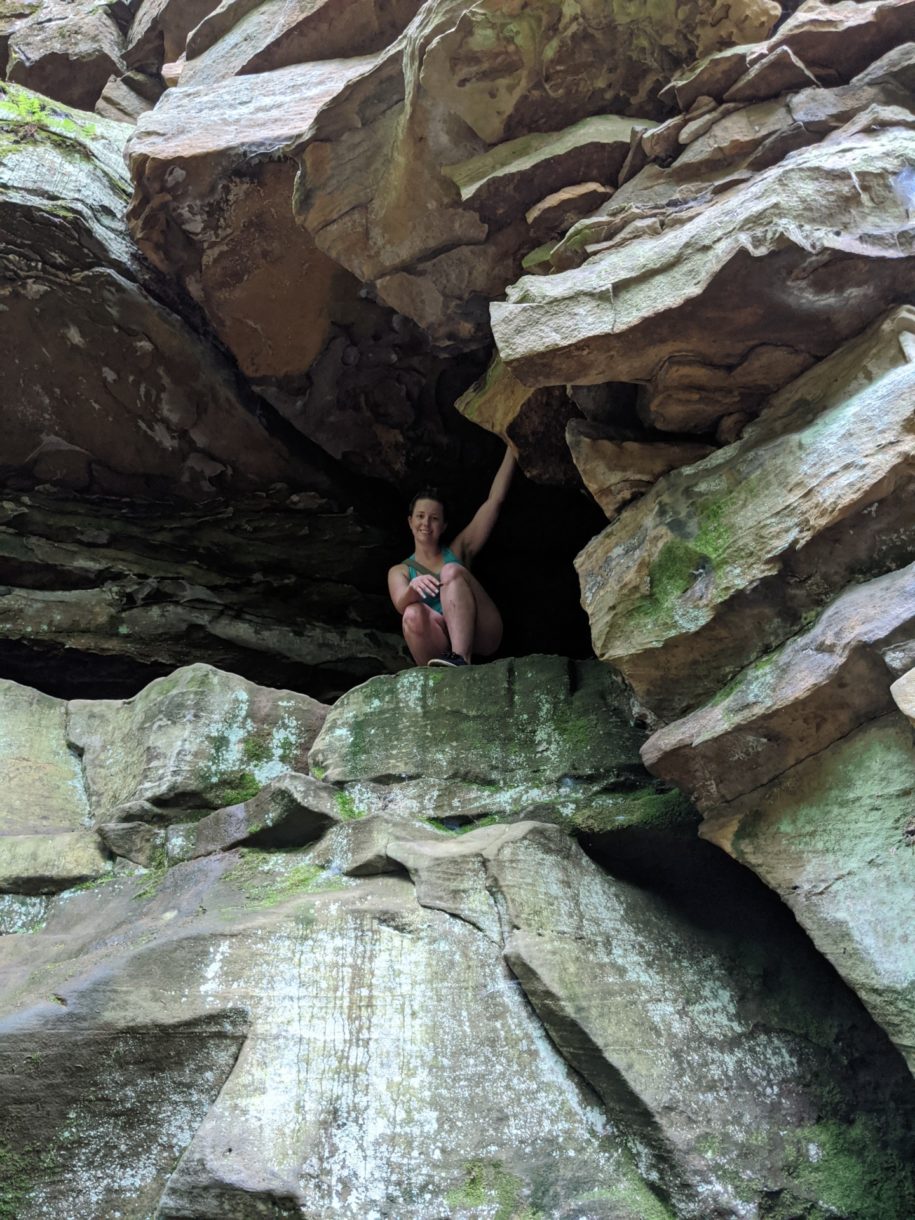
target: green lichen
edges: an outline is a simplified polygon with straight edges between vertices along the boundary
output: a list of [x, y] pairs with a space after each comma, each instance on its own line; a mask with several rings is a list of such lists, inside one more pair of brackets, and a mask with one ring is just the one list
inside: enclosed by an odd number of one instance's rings
[[709, 558], [688, 542], [678, 538], [671, 538], [661, 549], [649, 566], [649, 593], [633, 606], [631, 613], [637, 619], [663, 620], [669, 617], [675, 604], [693, 585], [707, 563]]
[[133, 900], [143, 900], [154, 897], [168, 870], [163, 855], [149, 871], [145, 879], [145, 883], [133, 896]]
[[294, 853], [276, 853], [253, 848], [239, 850], [239, 858], [226, 875], [243, 894], [248, 907], [270, 908], [296, 895], [340, 889], [346, 884], [338, 874], [333, 874]]
[[319, 781], [323, 781], [327, 773], [326, 768], [319, 765], [313, 765], [310, 769], [310, 774]]
[[212, 789], [212, 799], [221, 807], [242, 804], [251, 799], [260, 791], [261, 785], [252, 772], [239, 769], [228, 773], [218, 785]]
[[466, 1176], [464, 1184], [446, 1194], [446, 1201], [453, 1212], [457, 1212], [496, 1207], [493, 1220], [542, 1220], [542, 1213], [524, 1204], [521, 1199], [521, 1182], [518, 1177], [506, 1171], [500, 1161], [475, 1159], [466, 1164]]
[[823, 1215], [853, 1217], [857, 1220], [906, 1220], [915, 1214], [915, 1193], [910, 1166], [887, 1147], [885, 1135], [868, 1116], [859, 1116], [851, 1124], [830, 1120], [796, 1130], [790, 1137], [786, 1151], [786, 1168], [794, 1185], [790, 1193], [821, 1206]]
[[631, 827], [655, 830], [674, 830], [696, 823], [698, 815], [686, 796], [678, 790], [658, 791], [647, 788], [639, 792], [619, 794], [618, 800], [604, 803], [590, 802], [573, 815], [572, 824], [577, 830], [592, 834], [612, 832]]
[[23, 1215], [25, 1203], [35, 1184], [47, 1177], [55, 1169], [55, 1160], [47, 1149], [36, 1145], [22, 1147], [18, 1132], [5, 1128], [0, 1139], [0, 1220], [18, 1220]]
[[262, 735], [256, 734], [245, 739], [242, 744], [242, 754], [245, 760], [251, 763], [267, 762], [273, 758], [273, 752], [269, 743]]
[[334, 798], [337, 808], [338, 816], [344, 821], [361, 819], [365, 815], [364, 811], [359, 809], [355, 800], [349, 792], [343, 791], [337, 791]]
[[733, 508], [726, 498], [702, 502], [696, 507], [698, 526], [694, 541], [696, 549], [709, 557], [717, 564], [726, 558], [733, 543], [733, 534], [729, 524], [733, 516]]
[[34, 1169], [34, 1158], [26, 1153], [15, 1149], [6, 1144], [0, 1144], [0, 1216], [5, 1220], [17, 1220], [22, 1213], [24, 1203], [28, 1195]]

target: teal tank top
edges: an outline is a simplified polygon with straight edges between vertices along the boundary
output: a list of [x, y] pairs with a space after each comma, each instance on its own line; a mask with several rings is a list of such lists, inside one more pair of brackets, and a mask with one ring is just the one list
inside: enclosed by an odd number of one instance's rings
[[[408, 570], [408, 578], [411, 582], [418, 574], [426, 574], [437, 575], [416, 561], [415, 553], [404, 561]], [[432, 597], [428, 596], [422, 598], [422, 602], [438, 613], [442, 614], [442, 607], [440, 597], [436, 595]], [[449, 546], [445, 546], [442, 551], [443, 565], [447, 563], [454, 563], [464, 566]]]

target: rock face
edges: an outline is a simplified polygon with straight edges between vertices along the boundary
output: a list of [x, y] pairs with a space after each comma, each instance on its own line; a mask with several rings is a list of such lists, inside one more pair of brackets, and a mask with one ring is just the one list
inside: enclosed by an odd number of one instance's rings
[[[915, 1213], [915, 955], [911, 941], [915, 766], [915, 311], [915, 0], [512, 1], [404, 0], [114, 0], [0, 0], [0, 683], [0, 1216], [403, 1220], [909, 1220]], [[505, 613], [507, 651], [579, 653], [572, 554], [597, 659], [524, 655], [459, 670], [408, 670], [384, 573], [407, 550], [403, 504], [421, 485], [443, 484], [456, 530], [482, 502], [499, 459], [499, 437], [517, 454], [519, 474], [476, 572]]]
[[577, 562], [598, 655], [617, 664], [642, 699], [660, 715], [669, 717], [711, 696], [736, 671], [798, 629], [804, 619], [850, 581], [884, 571], [915, 556], [912, 528], [913, 462], [911, 414], [915, 406], [915, 365], [911, 363], [913, 314], [905, 307], [782, 390], [739, 442], [664, 478], [586, 548]]
[[[703, 1220], [711, 1215], [757, 1217], [774, 1196], [793, 1214], [904, 1218], [912, 1200], [911, 1154], [899, 1120], [912, 1084], [857, 1002], [824, 966], [765, 890], [746, 895], [738, 931], [725, 883], [718, 912], [698, 921], [679, 901], [615, 876], [587, 858], [563, 827], [525, 819], [453, 833], [407, 815], [378, 783], [359, 808], [334, 759], [380, 757], [397, 707], [406, 738], [421, 724], [455, 726], [453, 749], [464, 750], [467, 677], [498, 690], [512, 670], [433, 674], [421, 693], [401, 679], [373, 683], [339, 704], [311, 749], [313, 774], [269, 775], [284, 764], [300, 768], [324, 710], [288, 692], [268, 691], [198, 665], [152, 685], [130, 704], [53, 701], [8, 683], [2, 717], [22, 730], [11, 746], [23, 758], [26, 733], [36, 744], [47, 806], [86, 820], [147, 812], [163, 824], [193, 813], [185, 860], [161, 853], [150, 870], [119, 861], [95, 886], [46, 898], [30, 929], [1, 937], [0, 1091], [18, 1126], [2, 1130], [8, 1148], [3, 1200], [26, 1220], [49, 1212], [200, 1217], [264, 1214], [358, 1216], [586, 1215], [617, 1220]], [[513, 674], [508, 706], [489, 696], [479, 766], [512, 749], [511, 724], [545, 756], [540, 770], [599, 764], [613, 736], [628, 751], [621, 689], [595, 665], [577, 667], [574, 686], [560, 696], [545, 657], [525, 675], [552, 699], [532, 716], [523, 670]], [[567, 740], [562, 761], [546, 741], [550, 724], [590, 715], [605, 735]], [[236, 806], [205, 813], [245, 759], [260, 791]], [[433, 759], [432, 732], [410, 746]], [[117, 1118], [107, 1101], [119, 1089]]]
[[515, 818], [536, 817], [596, 833], [669, 823], [690, 815], [678, 795], [653, 782], [639, 763], [640, 733], [627, 716], [625, 691], [600, 665], [557, 658], [533, 657], [495, 663], [446, 676], [434, 670], [410, 670], [395, 681], [373, 680], [349, 692], [333, 708], [309, 755], [312, 772], [344, 788], [357, 809], [367, 810], [375, 800], [405, 816], [431, 816], [457, 824], [484, 817]]

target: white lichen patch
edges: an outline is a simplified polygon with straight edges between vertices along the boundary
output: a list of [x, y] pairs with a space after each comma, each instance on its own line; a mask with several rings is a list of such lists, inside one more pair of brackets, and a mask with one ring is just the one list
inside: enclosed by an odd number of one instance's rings
[[[369, 1220], [395, 1216], [416, 1220], [439, 1214], [471, 1215], [446, 1203], [445, 1196], [466, 1186], [469, 1165], [481, 1158], [508, 1165], [518, 1181], [519, 1207], [529, 1197], [534, 1180], [545, 1197], [569, 1198], [598, 1186], [611, 1188], [623, 1155], [609, 1135], [604, 1116], [559, 1057], [500, 960], [498, 948], [464, 922], [416, 907], [409, 882], [388, 878], [358, 885], [344, 895], [316, 897], [275, 927], [219, 942], [208, 963], [200, 992], [214, 1009], [243, 1001], [253, 1012], [252, 1031], [233, 1073], [192, 1144], [170, 1188], [176, 1199], [195, 1182], [243, 1181], [247, 1190], [264, 1191], [282, 1183], [300, 1199], [304, 1213]], [[498, 1204], [472, 1214], [495, 1217]]]

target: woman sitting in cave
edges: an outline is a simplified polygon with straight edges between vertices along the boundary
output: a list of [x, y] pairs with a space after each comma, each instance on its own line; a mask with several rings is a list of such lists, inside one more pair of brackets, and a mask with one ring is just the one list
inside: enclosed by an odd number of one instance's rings
[[502, 635], [502, 621], [498, 609], [469, 569], [494, 527], [514, 473], [515, 459], [509, 448], [493, 480], [488, 496], [468, 524], [448, 546], [440, 541], [447, 525], [444, 502], [436, 489], [424, 488], [412, 500], [408, 522], [416, 547], [410, 558], [390, 568], [388, 579], [390, 596], [402, 620], [404, 638], [417, 665], [461, 666], [470, 664], [472, 653], [488, 657], [498, 648]]

